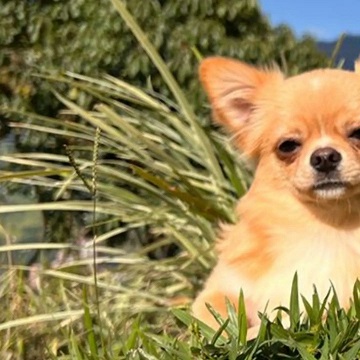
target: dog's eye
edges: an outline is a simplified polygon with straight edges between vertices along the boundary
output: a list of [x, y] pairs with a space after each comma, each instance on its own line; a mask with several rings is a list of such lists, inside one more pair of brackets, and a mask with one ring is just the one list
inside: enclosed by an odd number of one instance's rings
[[354, 129], [354, 130], [350, 132], [349, 137], [351, 139], [360, 140], [360, 128], [358, 128]]
[[289, 139], [282, 142], [278, 145], [278, 152], [284, 155], [289, 155], [293, 153], [300, 148], [301, 145], [299, 141], [291, 139]]

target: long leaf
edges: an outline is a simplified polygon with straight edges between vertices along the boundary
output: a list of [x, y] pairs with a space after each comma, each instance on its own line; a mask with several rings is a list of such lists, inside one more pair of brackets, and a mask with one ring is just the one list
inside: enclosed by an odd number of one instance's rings
[[211, 172], [221, 183], [225, 181], [223, 174], [208, 138], [204, 131], [202, 130], [190, 105], [186, 99], [182, 91], [165, 63], [140, 27], [127, 9], [124, 3], [120, 0], [112, 0], [112, 2], [119, 13], [141, 45], [147, 53], [161, 74], [164, 80], [171, 90], [186, 118], [193, 128], [198, 137], [198, 141], [202, 144], [204, 152], [204, 161], [208, 160], [208, 165]]

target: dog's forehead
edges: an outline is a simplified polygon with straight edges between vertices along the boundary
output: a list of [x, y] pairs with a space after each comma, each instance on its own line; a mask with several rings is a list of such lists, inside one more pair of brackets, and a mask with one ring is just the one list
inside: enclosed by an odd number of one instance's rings
[[[353, 72], [335, 69], [318, 69], [288, 78], [283, 83], [283, 95], [288, 94], [289, 98], [293, 97], [304, 98], [310, 95], [313, 98], [317, 100], [326, 100], [331, 97], [335, 100], [347, 99], [349, 96], [351, 97], [355, 96], [360, 98], [360, 75]], [[334, 99], [334, 96], [338, 95], [343, 94], [338, 99]]]
[[299, 119], [314, 126], [319, 125], [325, 125], [330, 126], [339, 118], [348, 121], [352, 117], [356, 117], [360, 120], [360, 76], [352, 72], [332, 69], [325, 69], [321, 70], [316, 70], [286, 79], [276, 93], [276, 107], [280, 122], [299, 124]]

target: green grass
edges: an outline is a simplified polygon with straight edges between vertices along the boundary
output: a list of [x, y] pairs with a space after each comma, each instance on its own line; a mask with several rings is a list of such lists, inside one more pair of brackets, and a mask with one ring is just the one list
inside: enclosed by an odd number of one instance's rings
[[[222, 326], [222, 331], [215, 332], [192, 318], [186, 308], [171, 306], [169, 302], [176, 296], [192, 290], [188, 280], [193, 274], [185, 273], [181, 259], [150, 262], [146, 261], [118, 266], [115, 272], [107, 271], [100, 272], [98, 280], [99, 301], [97, 305], [92, 276], [70, 261], [57, 270], [38, 270], [38, 285], [31, 287], [23, 275], [26, 268], [14, 269], [2, 275], [0, 292], [1, 296], [0, 355], [4, 359], [197, 359], [357, 359], [360, 347], [359, 328], [359, 283], [354, 286], [355, 303], [348, 312], [340, 308], [336, 296], [329, 294], [328, 300], [320, 299], [315, 292], [311, 301], [300, 300], [295, 279], [289, 302], [289, 309], [283, 308], [273, 323], [264, 316], [258, 338], [246, 342], [245, 310], [241, 296], [239, 302], [239, 314], [229, 305], [229, 321], [224, 321], [215, 314]], [[291, 325], [289, 329], [284, 328], [280, 320], [284, 311], [290, 315]], [[299, 314], [299, 301], [304, 301], [306, 314]], [[121, 256], [125, 264], [132, 260]], [[325, 309], [328, 315], [324, 319]], [[173, 267], [173, 274], [169, 273]]]
[[[214, 312], [222, 330], [215, 332], [191, 317], [188, 306], [215, 262], [213, 247], [218, 221], [235, 222], [233, 208], [238, 198], [245, 194], [252, 176], [225, 137], [211, 128], [209, 120], [196, 116], [164, 63], [120, 1], [113, 0], [114, 5], [158, 68], [173, 95], [174, 100], [166, 99], [155, 93], [138, 88], [109, 76], [98, 79], [71, 73], [41, 75], [44, 79], [67, 88], [61, 94], [53, 92], [67, 107], [57, 119], [5, 109], [8, 113], [28, 120], [9, 124], [16, 130], [35, 132], [71, 141], [66, 154], [46, 153], [22, 153], [0, 156], [0, 160], [21, 167], [21, 172], [1, 171], [0, 181], [54, 189], [54, 200], [47, 203], [0, 206], [0, 213], [9, 214], [24, 211], [57, 210], [89, 213], [88, 226], [93, 236], [81, 242], [74, 238], [72, 244], [14, 244], [10, 241], [0, 248], [1, 252], [8, 255], [15, 251], [40, 249], [44, 252], [59, 250], [65, 255], [60, 262], [50, 264], [45, 257], [41, 265], [30, 267], [8, 264], [3, 266], [0, 282], [0, 359], [286, 359], [357, 359], [360, 347], [359, 328], [360, 307], [358, 283], [354, 288], [354, 303], [348, 311], [341, 309], [333, 292], [325, 299], [319, 299], [315, 291], [312, 299], [299, 299], [296, 276], [289, 292], [289, 307], [278, 310], [278, 317], [272, 323], [263, 315], [259, 336], [252, 341], [246, 342], [246, 314], [242, 294], [239, 298], [239, 314], [229, 304], [229, 320], [222, 319]], [[107, 240], [115, 236], [142, 232], [156, 241], [143, 245], [134, 237], [126, 237], [119, 248], [107, 247]], [[174, 243], [180, 250], [176, 256], [160, 260], [150, 260], [149, 253], [165, 247]], [[290, 329], [283, 328], [281, 321], [283, 312], [290, 314]], [[304, 303], [306, 314], [300, 314], [300, 300]], [[82, 195], [83, 200], [72, 199], [73, 194]], [[92, 106], [82, 106], [84, 97]], [[4, 236], [11, 240], [5, 229]]]

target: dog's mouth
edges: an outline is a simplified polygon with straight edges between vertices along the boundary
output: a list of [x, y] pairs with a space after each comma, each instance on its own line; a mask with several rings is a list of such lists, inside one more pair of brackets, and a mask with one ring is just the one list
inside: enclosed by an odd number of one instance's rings
[[329, 200], [334, 199], [338, 199], [344, 197], [349, 187], [349, 183], [343, 181], [335, 180], [324, 180], [317, 182], [313, 187], [313, 191], [314, 193], [318, 199], [325, 199]]
[[313, 190], [315, 191], [319, 190], [321, 191], [341, 189], [345, 189], [347, 188], [349, 184], [347, 182], [341, 181], [328, 180], [326, 181], [322, 181], [317, 183], [313, 186]]

